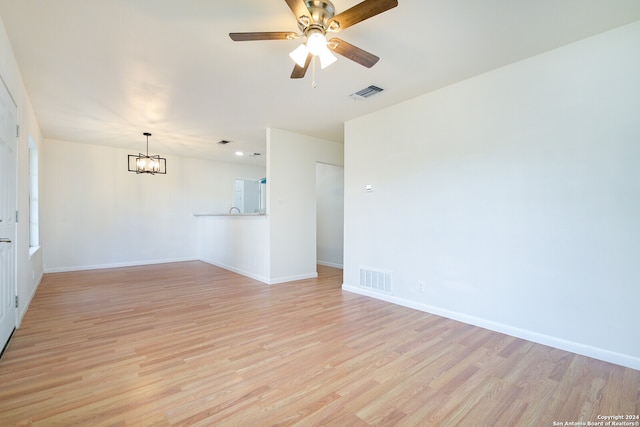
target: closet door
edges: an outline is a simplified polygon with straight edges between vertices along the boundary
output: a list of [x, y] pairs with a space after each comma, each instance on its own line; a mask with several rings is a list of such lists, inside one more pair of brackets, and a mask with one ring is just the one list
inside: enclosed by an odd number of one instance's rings
[[16, 325], [16, 310], [15, 306], [16, 292], [16, 176], [17, 150], [17, 109], [2, 80], [0, 80], [0, 351], [4, 348]]

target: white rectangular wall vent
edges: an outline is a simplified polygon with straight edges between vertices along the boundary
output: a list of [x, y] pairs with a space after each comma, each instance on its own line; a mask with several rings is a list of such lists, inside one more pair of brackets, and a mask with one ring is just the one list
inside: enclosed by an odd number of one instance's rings
[[374, 291], [388, 294], [392, 294], [392, 272], [390, 271], [379, 270], [360, 267], [360, 286]]
[[376, 94], [381, 92], [383, 89], [373, 85], [370, 86], [352, 94], [349, 96], [355, 100], [362, 100]]

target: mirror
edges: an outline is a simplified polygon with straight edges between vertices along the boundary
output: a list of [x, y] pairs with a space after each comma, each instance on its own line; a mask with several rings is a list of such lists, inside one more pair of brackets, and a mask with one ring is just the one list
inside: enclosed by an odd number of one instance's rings
[[266, 213], [266, 178], [261, 178], [263, 179], [255, 180], [235, 179], [234, 186], [234, 196], [233, 207], [238, 208], [239, 212], [243, 214]]

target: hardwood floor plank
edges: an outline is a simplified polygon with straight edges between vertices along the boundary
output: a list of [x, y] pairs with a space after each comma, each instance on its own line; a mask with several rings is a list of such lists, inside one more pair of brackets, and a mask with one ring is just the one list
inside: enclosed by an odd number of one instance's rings
[[71, 426], [381, 426], [552, 425], [553, 420], [595, 421], [598, 414], [637, 414], [640, 410], [640, 372], [573, 354], [341, 290], [341, 270], [319, 266], [319, 278], [269, 286], [198, 261], [151, 266], [46, 274], [0, 365], [0, 426]]

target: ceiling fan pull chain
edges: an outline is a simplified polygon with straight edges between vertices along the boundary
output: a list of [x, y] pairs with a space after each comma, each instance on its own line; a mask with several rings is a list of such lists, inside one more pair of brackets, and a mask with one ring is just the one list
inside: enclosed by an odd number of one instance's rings
[[315, 54], [312, 58], [312, 83], [311, 85], [313, 89], [317, 88], [317, 84], [315, 80], [316, 70], [316, 58]]

